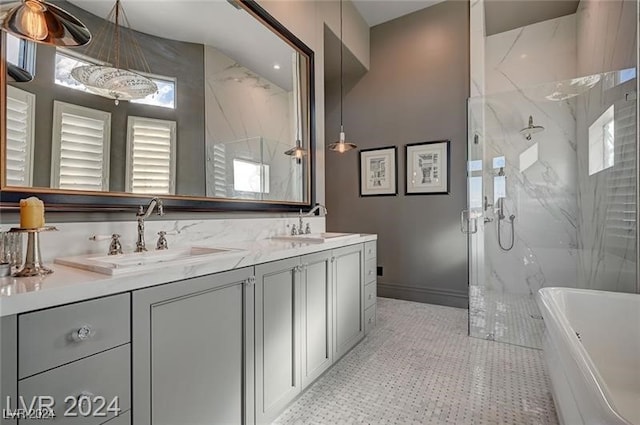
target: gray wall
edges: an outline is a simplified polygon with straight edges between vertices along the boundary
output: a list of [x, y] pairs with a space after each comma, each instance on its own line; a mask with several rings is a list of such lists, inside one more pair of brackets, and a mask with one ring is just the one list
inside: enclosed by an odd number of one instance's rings
[[[51, 152], [53, 105], [54, 99], [112, 113], [110, 172], [110, 191], [125, 191], [127, 116], [138, 116], [177, 121], [176, 192], [182, 195], [205, 196], [204, 99], [204, 45], [182, 42], [136, 33], [136, 39], [145, 54], [151, 73], [176, 78], [176, 109], [170, 109], [124, 102], [116, 106], [113, 100], [53, 84], [55, 72], [55, 47], [37, 44], [36, 71], [34, 80], [27, 84], [13, 84], [18, 88], [36, 94], [36, 120], [33, 187], [50, 187]], [[65, 1], [55, 1], [58, 5], [80, 19], [95, 34], [100, 33], [104, 20], [86, 12]], [[78, 48], [77, 52], [94, 55], [101, 50], [97, 47]], [[90, 46], [102, 41], [95, 39]]]
[[[467, 240], [458, 227], [460, 212], [466, 205], [466, 165], [467, 115], [466, 100], [469, 94], [469, 6], [467, 2], [450, 0], [420, 11], [374, 27], [371, 31], [371, 70], [358, 81], [350, 81], [346, 83], [344, 124], [347, 137], [362, 149], [394, 145], [398, 147], [398, 196], [359, 198], [358, 153], [353, 151], [342, 155], [327, 151], [326, 166], [327, 228], [331, 231], [378, 233], [378, 265], [383, 267], [383, 275], [378, 278], [378, 294], [382, 296], [462, 307], [467, 307]], [[451, 139], [451, 175], [449, 195], [405, 196], [405, 173], [404, 144], [443, 139]], [[328, 81], [325, 87], [326, 105], [326, 132], [327, 142], [337, 139], [339, 128], [339, 86], [336, 81]], [[339, 53], [326, 51], [326, 56]]]

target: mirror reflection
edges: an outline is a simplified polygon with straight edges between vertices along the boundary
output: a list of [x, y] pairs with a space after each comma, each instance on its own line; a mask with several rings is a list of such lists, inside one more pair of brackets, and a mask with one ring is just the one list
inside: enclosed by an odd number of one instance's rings
[[223, 1], [173, 2], [74, 0], [52, 2], [77, 17], [90, 29], [94, 39], [87, 46], [73, 49], [32, 43], [6, 35], [7, 61], [28, 70], [34, 77], [30, 83], [9, 82], [7, 89], [7, 113], [6, 186], [53, 189], [241, 199], [278, 202], [309, 202], [309, 155], [299, 159], [285, 153], [299, 142], [307, 152], [309, 144], [309, 59], [236, 3]]

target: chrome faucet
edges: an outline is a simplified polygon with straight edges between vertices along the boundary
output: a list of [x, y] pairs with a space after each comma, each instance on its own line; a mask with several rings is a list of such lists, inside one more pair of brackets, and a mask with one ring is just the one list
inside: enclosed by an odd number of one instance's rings
[[319, 210], [321, 210], [321, 214], [327, 215], [327, 210], [325, 206], [316, 202], [316, 205], [308, 212], [303, 215], [302, 210], [299, 211], [299, 224], [297, 234], [310, 234], [311, 232], [310, 224], [308, 222], [305, 228], [303, 221], [303, 217], [312, 216]]
[[150, 216], [155, 208], [157, 208], [157, 213], [160, 217], [164, 215], [163, 204], [161, 198], [153, 197], [147, 207], [146, 212], [143, 206], [139, 206], [138, 211], [136, 214], [138, 235], [137, 239], [135, 252], [142, 252], [147, 251], [145, 242], [144, 233], [144, 224], [145, 220]]
[[316, 211], [321, 210], [322, 210], [321, 214], [327, 215], [328, 213], [327, 208], [323, 205], [319, 203], [316, 203], [316, 204], [309, 212], [304, 215], [306, 216], [310, 216], [315, 215]]

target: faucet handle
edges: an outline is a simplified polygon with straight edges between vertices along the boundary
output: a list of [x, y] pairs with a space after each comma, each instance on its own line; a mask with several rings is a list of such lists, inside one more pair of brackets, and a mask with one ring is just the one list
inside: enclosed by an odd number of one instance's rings
[[112, 255], [123, 254], [122, 246], [119, 240], [120, 235], [118, 234], [112, 234], [112, 237], [111, 242], [109, 248], [108, 255]]
[[111, 242], [108, 251], [108, 255], [114, 255], [123, 253], [122, 246], [119, 240], [120, 234], [113, 234], [111, 235], [92, 235], [88, 240], [96, 241], [111, 240]]
[[298, 235], [298, 231], [295, 224], [293, 224], [291, 230], [291, 235], [293, 236]]
[[159, 250], [164, 250], [168, 249], [168, 243], [166, 238], [167, 232], [165, 231], [159, 231], [158, 233], [159, 237], [156, 245], [156, 249]]
[[310, 223], [307, 223], [304, 231], [305, 234], [311, 234], [311, 230]]
[[164, 216], [164, 208], [162, 199], [156, 198], [156, 202], [157, 214], [159, 216]]

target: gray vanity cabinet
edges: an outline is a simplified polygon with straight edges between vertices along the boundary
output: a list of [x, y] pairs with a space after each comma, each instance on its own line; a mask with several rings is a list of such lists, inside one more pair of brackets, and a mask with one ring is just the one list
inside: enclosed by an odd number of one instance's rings
[[333, 256], [334, 300], [333, 304], [334, 318], [334, 348], [335, 360], [337, 360], [357, 344], [364, 336], [364, 277], [363, 244], [357, 244], [333, 250]]
[[[17, 351], [17, 343], [18, 323], [17, 316], [13, 315], [0, 318], [0, 411], [7, 408], [7, 400], [17, 401], [18, 388], [17, 386], [18, 380], [18, 375], [17, 366], [18, 362]], [[0, 425], [13, 425], [17, 424], [17, 419], [10, 419], [4, 415], [0, 415]]]
[[302, 321], [301, 328], [302, 382], [303, 388], [312, 382], [331, 366], [333, 360], [332, 337], [333, 333], [332, 303], [333, 290], [332, 283], [332, 272], [331, 251], [326, 251], [301, 257], [302, 272], [301, 281], [301, 317]]
[[137, 425], [215, 424], [242, 424], [251, 422], [253, 407], [253, 384], [252, 367], [244, 367], [253, 364], [253, 328], [244, 324], [253, 324], [253, 268], [246, 268], [228, 272], [185, 280], [133, 292], [133, 423]]
[[255, 267], [256, 284], [255, 289], [255, 400], [255, 415], [256, 423], [271, 423], [284, 408], [301, 392], [302, 384], [300, 369], [301, 360], [300, 339], [301, 310], [300, 305], [301, 274], [300, 257], [293, 258], [259, 265]]

